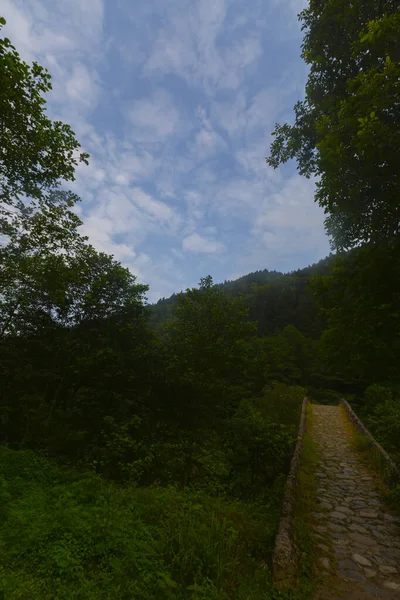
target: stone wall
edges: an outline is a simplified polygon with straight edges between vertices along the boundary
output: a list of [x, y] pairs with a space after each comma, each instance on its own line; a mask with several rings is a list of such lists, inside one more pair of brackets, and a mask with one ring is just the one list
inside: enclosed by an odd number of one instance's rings
[[382, 447], [374, 438], [352, 409], [348, 402], [342, 399], [341, 402], [347, 414], [355, 427], [360, 433], [368, 438], [370, 442], [371, 448], [378, 456], [382, 465], [384, 473], [383, 473], [385, 480], [389, 483], [394, 484], [400, 482], [400, 470], [384, 449]]
[[299, 552], [294, 541], [293, 522], [294, 509], [295, 503], [297, 478], [299, 470], [303, 438], [306, 427], [306, 411], [308, 399], [304, 398], [302, 406], [301, 415], [296, 446], [292, 459], [289, 474], [286, 482], [281, 512], [280, 524], [276, 538], [273, 559], [273, 578], [276, 585], [281, 589], [289, 588], [295, 585], [298, 572]]

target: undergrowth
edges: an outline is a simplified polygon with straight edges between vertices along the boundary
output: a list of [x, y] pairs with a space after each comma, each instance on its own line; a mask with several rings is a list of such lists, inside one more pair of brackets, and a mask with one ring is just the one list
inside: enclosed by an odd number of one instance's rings
[[305, 600], [310, 598], [313, 592], [315, 583], [314, 562], [314, 548], [312, 534], [312, 514], [316, 500], [316, 493], [317, 485], [315, 473], [317, 459], [316, 446], [309, 432], [312, 421], [312, 414], [310, 404], [307, 409], [307, 425], [308, 431], [304, 434], [302, 446], [300, 467], [298, 477], [298, 485], [296, 491], [296, 501], [294, 517], [294, 527], [295, 541], [300, 553], [300, 573], [297, 597]]
[[383, 499], [394, 509], [400, 512], [400, 484], [394, 477], [384, 460], [381, 453], [375, 448], [370, 438], [356, 430], [352, 423], [351, 425], [351, 446], [359, 454], [362, 459], [379, 477], [378, 487]]
[[389, 493], [389, 489], [393, 487], [395, 484], [392, 473], [385, 462], [382, 455], [374, 446], [370, 438], [356, 430], [352, 424], [351, 426], [352, 430], [351, 435], [351, 446], [361, 457], [368, 466], [381, 477], [381, 491], [385, 496]]
[[143, 488], [106, 482], [96, 474], [67, 471], [29, 451], [15, 451], [2, 447], [0, 451], [0, 590], [8, 600], [130, 599], [265, 600], [294, 597], [274, 591], [269, 569], [264, 567], [269, 561], [278, 519], [278, 508], [208, 496], [205, 492], [188, 489], [181, 491], [172, 486]]

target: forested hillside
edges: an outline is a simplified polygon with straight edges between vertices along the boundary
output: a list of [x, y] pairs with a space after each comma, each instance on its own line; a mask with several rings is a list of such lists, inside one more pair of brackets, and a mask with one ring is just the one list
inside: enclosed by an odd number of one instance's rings
[[[286, 274], [275, 271], [258, 271], [244, 276], [234, 281], [227, 281], [215, 285], [230, 297], [242, 297], [248, 311], [249, 319], [257, 322], [257, 332], [260, 336], [277, 334], [287, 325], [291, 325], [297, 328], [302, 334], [312, 338], [319, 338], [324, 327], [324, 320], [320, 312], [313, 292], [310, 287], [311, 279], [318, 275], [326, 275], [331, 272], [334, 262], [334, 256], [332, 255], [311, 266]], [[170, 317], [178, 302], [178, 295], [174, 294], [168, 299], [162, 298], [152, 307], [151, 316], [152, 323], [158, 324]]]
[[[301, 15], [305, 33], [302, 56], [310, 67], [305, 100], [295, 105], [295, 125], [277, 125], [266, 169], [296, 158], [301, 174], [318, 177], [316, 200], [325, 210], [335, 253], [316, 264], [288, 274], [260, 271], [217, 285], [206, 272], [197, 287], [150, 306], [145, 298], [148, 288], [112, 256], [96, 250], [82, 234], [76, 195], [67, 189], [79, 164], [90, 161], [69, 126], [46, 116], [46, 95], [51, 88], [50, 75], [39, 64], [27, 65], [7, 38], [0, 38], [0, 422], [2, 446], [0, 464], [0, 596], [46, 600], [79, 598], [245, 600], [285, 598], [271, 583], [270, 566], [283, 489], [295, 443], [302, 400], [306, 394], [314, 401], [335, 403], [342, 395], [359, 407], [367, 423], [396, 459], [400, 456], [400, 249], [399, 227], [400, 101], [399, 11], [394, 2], [311, 2]], [[308, 586], [286, 597], [309, 598]]]

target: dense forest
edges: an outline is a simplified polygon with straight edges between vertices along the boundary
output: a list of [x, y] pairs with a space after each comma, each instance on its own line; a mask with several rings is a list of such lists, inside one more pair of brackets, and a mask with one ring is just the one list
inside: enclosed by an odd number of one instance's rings
[[317, 177], [316, 201], [325, 209], [327, 230], [332, 239], [332, 254], [315, 265], [287, 274], [264, 270], [218, 285], [206, 274], [197, 287], [150, 305], [145, 298], [148, 288], [111, 256], [97, 251], [80, 232], [81, 222], [74, 207], [80, 199], [67, 188], [79, 163], [89, 161], [69, 125], [47, 118], [45, 94], [52, 88], [50, 74], [38, 64], [26, 65], [8, 38], [0, 38], [0, 380], [0, 507], [0, 590], [7, 599], [127, 598], [248, 600], [284, 598], [272, 585], [269, 568], [284, 483], [295, 442], [303, 396], [327, 403], [345, 397], [359, 409], [369, 427], [395, 459], [400, 459], [400, 204], [399, 200], [400, 128], [400, 14], [395, 1], [311, 2], [300, 15], [305, 35], [301, 54], [310, 68], [304, 101], [296, 103], [294, 125], [276, 125], [266, 169], [295, 158], [301, 175]]

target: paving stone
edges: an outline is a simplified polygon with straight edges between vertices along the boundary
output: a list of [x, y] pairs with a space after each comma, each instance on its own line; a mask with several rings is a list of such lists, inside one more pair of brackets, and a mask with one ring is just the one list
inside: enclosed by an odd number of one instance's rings
[[367, 567], [371, 567], [373, 566], [371, 562], [367, 559], [361, 555], [357, 554], [352, 554], [351, 558], [357, 563], [363, 566]]
[[322, 405], [312, 405], [311, 434], [317, 446], [318, 460], [318, 505], [314, 511], [314, 536], [319, 554], [319, 567], [329, 571], [329, 581], [322, 579], [314, 600], [348, 598], [352, 600], [365, 600], [372, 598], [392, 599], [394, 593], [400, 598], [400, 525], [400, 519], [391, 513], [382, 500], [377, 486], [378, 477], [370, 472], [360, 456], [354, 449], [351, 442], [351, 428], [350, 423], [342, 407]]
[[384, 574], [393, 574], [397, 573], [397, 568], [393, 567], [395, 566], [379, 565], [379, 571]]
[[360, 571], [354, 570], [347, 570], [343, 572], [343, 574], [344, 578], [350, 580], [360, 582], [365, 582], [366, 580], [364, 575]]
[[340, 533], [344, 533], [348, 531], [347, 530], [346, 527], [345, 527], [332, 522], [328, 524], [328, 528], [332, 531]]
[[349, 526], [349, 530], [363, 534], [368, 532], [366, 528], [361, 526], [361, 525], [356, 524], [352, 524]]
[[361, 517], [373, 518], [377, 518], [378, 516], [378, 512], [371, 510], [364, 509], [359, 512]]
[[385, 588], [393, 590], [398, 591], [400, 590], [400, 583], [386, 581], [382, 584]]
[[370, 579], [376, 577], [377, 573], [378, 572], [372, 569], [367, 568], [363, 570], [367, 578]]
[[325, 502], [321, 502], [319, 505], [319, 507], [329, 510], [331, 510], [333, 509], [333, 505], [330, 503], [326, 501]]
[[336, 507], [335, 508], [335, 512], [337, 512], [347, 514], [353, 514], [353, 511], [347, 507], [343, 506], [338, 506]]
[[329, 514], [329, 516], [337, 519], [342, 520], [344, 519], [344, 514], [335, 510], [336, 511], [331, 511]]
[[343, 539], [334, 539], [333, 542], [336, 546], [340, 546], [345, 547], [343, 546], [348, 546], [349, 542], [349, 540], [345, 538]]
[[348, 558], [347, 558], [340, 560], [338, 563], [339, 568], [343, 570], [354, 570], [358, 567], [357, 566], [353, 561]]
[[367, 546], [375, 546], [376, 544], [375, 540], [373, 538], [360, 534], [356, 532], [351, 532], [348, 537], [358, 543]]
[[398, 522], [398, 518], [397, 518], [392, 515], [388, 513], [385, 513], [383, 516], [385, 520], [392, 522]]

